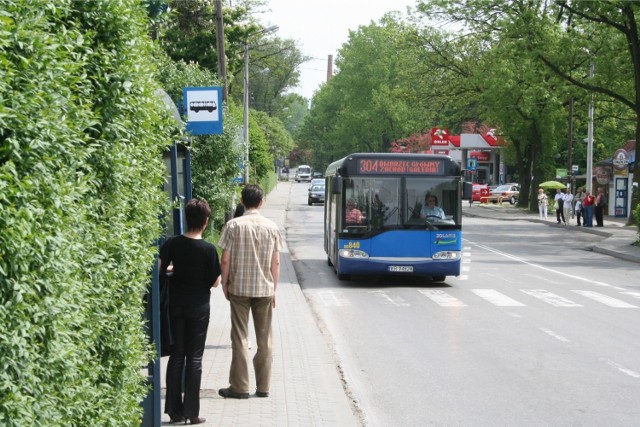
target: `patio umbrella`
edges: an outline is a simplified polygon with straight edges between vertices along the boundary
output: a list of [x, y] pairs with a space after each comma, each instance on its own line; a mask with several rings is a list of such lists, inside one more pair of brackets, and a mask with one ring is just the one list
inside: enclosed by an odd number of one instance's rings
[[547, 189], [565, 189], [566, 185], [560, 182], [551, 180], [552, 181], [547, 181], [540, 184], [539, 185], [540, 188]]

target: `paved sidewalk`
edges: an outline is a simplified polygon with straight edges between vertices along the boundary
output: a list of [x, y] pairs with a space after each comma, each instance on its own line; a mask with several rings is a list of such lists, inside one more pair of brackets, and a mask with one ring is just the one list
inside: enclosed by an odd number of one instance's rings
[[598, 252], [629, 261], [640, 263], [640, 246], [634, 246], [633, 243], [638, 240], [638, 228], [634, 226], [626, 226], [627, 219], [608, 216], [604, 216], [604, 227], [578, 227], [575, 218], [569, 219], [569, 225], [557, 224], [555, 214], [548, 216], [548, 220], [540, 220], [538, 212], [534, 213], [506, 204], [501, 205], [495, 204], [481, 204], [475, 203], [470, 206], [463, 202], [463, 215], [490, 218], [504, 220], [523, 220], [547, 225], [553, 227], [565, 229], [569, 232], [584, 232], [601, 236], [603, 239], [591, 248], [594, 252]]
[[[200, 415], [207, 419], [205, 426], [240, 426], [244, 427], [271, 426], [360, 426], [345, 393], [333, 354], [319, 328], [297, 280], [286, 242], [281, 256], [281, 272], [277, 294], [277, 306], [275, 310], [273, 323], [274, 361], [272, 372], [272, 387], [269, 398], [258, 398], [252, 395], [248, 400], [225, 399], [217, 395], [218, 388], [228, 387], [228, 378], [231, 356], [229, 307], [220, 286], [212, 291], [211, 316], [204, 356]], [[268, 196], [261, 212], [279, 225], [282, 233], [285, 238], [284, 224], [291, 183], [281, 182]], [[164, 378], [168, 357], [162, 359], [162, 425], [170, 425], [168, 415], [164, 414]], [[251, 327], [251, 342], [254, 346], [250, 351], [251, 356], [255, 355], [255, 338]], [[255, 392], [255, 380], [253, 370], [250, 363], [251, 386]]]

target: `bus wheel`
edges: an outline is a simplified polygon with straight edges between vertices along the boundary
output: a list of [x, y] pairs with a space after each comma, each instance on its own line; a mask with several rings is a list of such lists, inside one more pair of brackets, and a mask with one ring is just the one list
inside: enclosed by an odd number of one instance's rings
[[446, 276], [432, 276], [432, 281], [435, 282], [444, 282], [446, 280]]
[[327, 257], [327, 262], [328, 266], [333, 266], [333, 262], [332, 264], [330, 257]]
[[337, 276], [338, 280], [345, 281], [351, 280], [349, 279], [351, 278], [350, 274], [348, 274], [338, 273]]

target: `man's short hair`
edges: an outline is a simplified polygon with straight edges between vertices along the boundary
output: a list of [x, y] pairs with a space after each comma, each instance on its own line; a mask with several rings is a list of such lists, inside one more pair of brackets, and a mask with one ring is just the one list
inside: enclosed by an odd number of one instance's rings
[[207, 220], [210, 216], [211, 212], [210, 206], [206, 200], [192, 199], [187, 202], [185, 209], [185, 217], [188, 231], [201, 230], [205, 225]]
[[244, 187], [241, 194], [242, 202], [246, 209], [254, 209], [258, 207], [263, 199], [263, 190], [257, 185], [253, 184], [249, 184]]

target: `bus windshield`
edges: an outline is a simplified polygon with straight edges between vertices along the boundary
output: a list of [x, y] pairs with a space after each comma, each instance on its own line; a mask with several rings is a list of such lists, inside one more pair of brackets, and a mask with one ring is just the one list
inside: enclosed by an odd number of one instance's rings
[[459, 180], [451, 177], [356, 177], [344, 179], [342, 223], [342, 231], [351, 234], [366, 234], [395, 229], [454, 229], [460, 229], [461, 217], [460, 207]]

